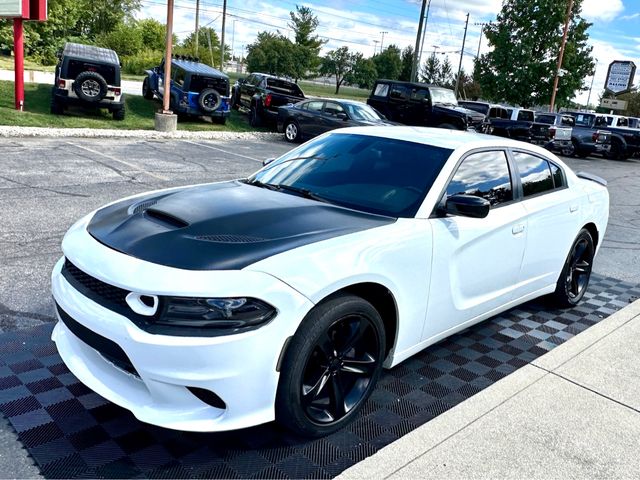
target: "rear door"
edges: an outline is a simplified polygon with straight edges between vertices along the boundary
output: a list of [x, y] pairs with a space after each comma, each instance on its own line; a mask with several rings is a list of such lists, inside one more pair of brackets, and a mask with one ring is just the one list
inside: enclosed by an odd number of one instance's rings
[[512, 154], [514, 163], [521, 179], [522, 191], [522, 203], [526, 211], [528, 231], [524, 258], [519, 280], [519, 296], [534, 292], [556, 283], [572, 244], [581, 226], [580, 204], [573, 191], [567, 188], [566, 177], [561, 167], [543, 157], [528, 152], [514, 150]]
[[429, 294], [429, 304], [426, 324], [422, 336], [423, 340], [452, 329], [479, 316], [498, 309], [514, 299], [527, 237], [526, 212], [521, 202], [517, 201], [517, 178], [511, 170], [506, 151], [498, 149], [471, 153], [464, 158], [450, 180], [443, 198], [460, 193], [483, 197], [491, 203], [491, 209], [487, 217], [482, 219], [457, 216], [430, 219], [433, 231], [432, 279]]
[[299, 111], [298, 120], [301, 132], [305, 136], [315, 136], [323, 132], [323, 113], [324, 101], [321, 100], [317, 101], [307, 101]]

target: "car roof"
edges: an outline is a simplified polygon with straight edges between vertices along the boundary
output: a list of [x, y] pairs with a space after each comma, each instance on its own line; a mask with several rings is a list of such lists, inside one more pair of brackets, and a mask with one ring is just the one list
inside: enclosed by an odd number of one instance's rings
[[228, 78], [228, 76], [222, 72], [208, 65], [198, 62], [191, 60], [172, 58], [172, 65], [179, 67], [190, 73], [194, 73], [203, 75], [219, 77]]
[[80, 59], [109, 64], [119, 66], [120, 64], [118, 56], [115, 51], [112, 50], [91, 45], [87, 45], [76, 43], [66, 42], [62, 54], [66, 57], [74, 57]]
[[382, 127], [373, 126], [342, 128], [331, 132], [335, 134], [357, 134], [405, 141], [454, 150], [464, 146], [468, 149], [491, 147], [503, 148], [507, 147], [518, 148], [525, 148], [532, 151], [539, 151], [539, 148], [534, 145], [501, 137], [482, 134], [473, 132], [426, 127], [394, 126], [386, 125]]
[[362, 106], [366, 106], [368, 105], [364, 102], [354, 100], [338, 98], [313, 97], [309, 97], [299, 103], [305, 103], [311, 101], [332, 101], [337, 103], [355, 105]]

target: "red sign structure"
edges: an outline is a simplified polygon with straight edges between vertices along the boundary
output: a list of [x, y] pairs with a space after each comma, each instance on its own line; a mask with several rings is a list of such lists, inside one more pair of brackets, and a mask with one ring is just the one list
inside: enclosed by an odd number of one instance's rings
[[14, 41], [15, 107], [18, 110], [23, 110], [24, 104], [24, 44], [23, 21], [46, 21], [47, 17], [47, 0], [0, 0], [0, 18], [13, 18], [14, 24]]

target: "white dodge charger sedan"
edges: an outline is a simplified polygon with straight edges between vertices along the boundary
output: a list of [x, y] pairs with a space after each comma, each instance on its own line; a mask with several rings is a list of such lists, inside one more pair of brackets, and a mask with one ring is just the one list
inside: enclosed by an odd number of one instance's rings
[[51, 335], [67, 367], [88, 387], [149, 423], [179, 430], [218, 431], [243, 428], [275, 420], [303, 435], [320, 437], [351, 422], [372, 391], [383, 367], [390, 368], [441, 339], [528, 300], [548, 294], [561, 306], [569, 307], [581, 301], [587, 287], [595, 255], [602, 242], [608, 218], [607, 183], [595, 176], [575, 173], [550, 152], [528, 144], [465, 132], [409, 127], [362, 127], [331, 132], [304, 144], [268, 164], [247, 179], [161, 190], [120, 200], [87, 215], [70, 228], [62, 243], [64, 255], [53, 269], [52, 286], [59, 321]]

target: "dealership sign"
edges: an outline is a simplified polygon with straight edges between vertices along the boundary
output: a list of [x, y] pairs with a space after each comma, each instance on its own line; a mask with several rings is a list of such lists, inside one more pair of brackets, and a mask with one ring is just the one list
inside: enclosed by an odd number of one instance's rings
[[631, 89], [636, 69], [636, 65], [630, 61], [614, 61], [609, 66], [605, 86], [606, 89], [616, 94], [622, 93]]
[[25, 13], [28, 15], [29, 6], [29, 2], [25, 2], [22, 0], [0, 0], [0, 17], [8, 17], [13, 18], [15, 17], [22, 18]]

